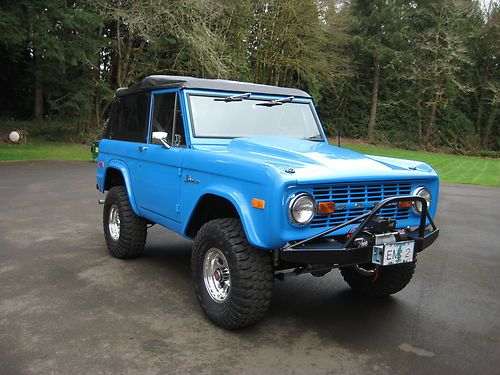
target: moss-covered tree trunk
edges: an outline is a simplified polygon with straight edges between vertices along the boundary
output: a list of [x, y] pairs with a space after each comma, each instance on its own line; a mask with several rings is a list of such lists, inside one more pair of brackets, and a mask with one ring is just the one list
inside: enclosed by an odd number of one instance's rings
[[44, 113], [43, 92], [43, 84], [38, 76], [38, 74], [35, 74], [34, 87], [34, 105], [33, 112], [34, 118], [38, 120], [43, 118]]
[[377, 57], [374, 60], [372, 88], [370, 113], [367, 132], [369, 142], [373, 142], [374, 138], [374, 132], [376, 121], [377, 110], [378, 102], [379, 84], [380, 78], [380, 62]]

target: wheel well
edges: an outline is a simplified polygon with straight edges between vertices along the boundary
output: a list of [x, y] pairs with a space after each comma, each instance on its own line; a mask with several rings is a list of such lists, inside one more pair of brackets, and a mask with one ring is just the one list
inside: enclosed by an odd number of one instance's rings
[[108, 168], [106, 172], [106, 175], [104, 185], [104, 190], [110, 190], [112, 187], [117, 186], [125, 186], [125, 182], [122, 173], [118, 169], [112, 168]]
[[202, 197], [198, 203], [187, 227], [186, 231], [186, 235], [192, 238], [194, 238], [201, 227], [207, 222], [215, 219], [224, 218], [239, 218], [239, 214], [233, 204], [227, 199], [211, 194], [207, 194]]

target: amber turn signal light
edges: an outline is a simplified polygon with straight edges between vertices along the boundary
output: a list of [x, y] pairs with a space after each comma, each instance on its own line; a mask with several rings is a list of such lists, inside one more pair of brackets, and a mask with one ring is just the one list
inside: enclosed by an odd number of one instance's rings
[[413, 201], [402, 201], [398, 202], [398, 207], [403, 209], [407, 209], [411, 207], [413, 203]]
[[335, 202], [319, 202], [317, 208], [317, 213], [320, 214], [330, 214], [334, 212], [335, 210]]
[[260, 209], [264, 209], [265, 207], [265, 201], [260, 199], [253, 198], [251, 202], [252, 203], [252, 207]]

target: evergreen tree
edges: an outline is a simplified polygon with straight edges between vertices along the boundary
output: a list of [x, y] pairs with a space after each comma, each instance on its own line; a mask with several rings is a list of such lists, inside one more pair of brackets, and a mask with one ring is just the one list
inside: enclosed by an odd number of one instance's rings
[[94, 133], [101, 126], [116, 88], [130, 85], [148, 74], [174, 74], [213, 78], [226, 78], [302, 88], [314, 95], [323, 123], [331, 133], [412, 147], [445, 147], [460, 151], [478, 148], [500, 150], [500, 129], [498, 117], [499, 83], [500, 9], [498, 0], [491, 1], [487, 7], [479, 0], [243, 0], [4, 0], [0, 7], [0, 83], [4, 89], [0, 93], [0, 116], [21, 119], [61, 118], [67, 125], [65, 131], [74, 135]]
[[[88, 59], [100, 48], [95, 36], [100, 21], [98, 17], [85, 9], [84, 4], [78, 1], [66, 2], [55, 0], [42, 1], [37, 0], [6, 1], [0, 12], [0, 25], [1, 45], [9, 54], [12, 63], [23, 65], [23, 82], [30, 93], [34, 117], [39, 119], [53, 110], [64, 110], [65, 106], [84, 111], [90, 107], [85, 105], [91, 97], [92, 89], [84, 78], [74, 83], [73, 77], [88, 77], [89, 66]], [[44, 108], [48, 104], [50, 109]]]

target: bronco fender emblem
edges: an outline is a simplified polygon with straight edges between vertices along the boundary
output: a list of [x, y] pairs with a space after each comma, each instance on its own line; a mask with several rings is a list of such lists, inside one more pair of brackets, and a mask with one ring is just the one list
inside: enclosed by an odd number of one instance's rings
[[184, 181], [188, 183], [190, 183], [199, 184], [200, 182], [201, 181], [192, 178], [191, 176], [187, 175]]

